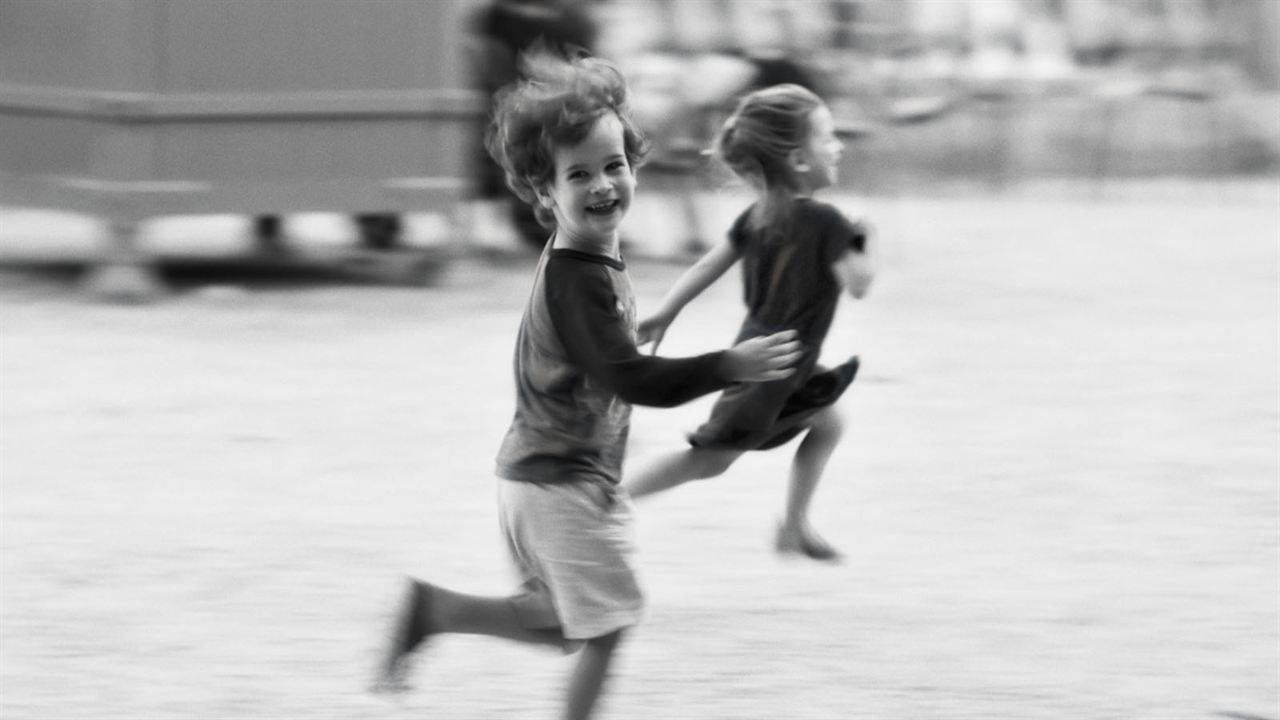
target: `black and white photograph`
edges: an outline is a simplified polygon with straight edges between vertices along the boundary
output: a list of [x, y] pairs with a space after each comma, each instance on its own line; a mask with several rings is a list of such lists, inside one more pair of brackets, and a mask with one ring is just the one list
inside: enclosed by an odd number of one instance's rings
[[0, 720], [1280, 720], [1280, 0], [0, 0]]

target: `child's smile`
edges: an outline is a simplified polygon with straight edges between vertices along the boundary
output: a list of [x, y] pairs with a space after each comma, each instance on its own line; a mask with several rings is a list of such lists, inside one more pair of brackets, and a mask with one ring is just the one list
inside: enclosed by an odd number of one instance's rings
[[557, 147], [554, 152], [555, 174], [540, 198], [543, 205], [552, 209], [557, 220], [557, 234], [567, 246], [615, 255], [619, 226], [632, 201], [636, 180], [625, 153], [622, 124], [615, 114], [607, 113], [599, 118], [585, 139], [577, 145]]
[[619, 200], [610, 200], [600, 203], [593, 204], [586, 207], [586, 212], [595, 215], [600, 215], [607, 216], [620, 207]]

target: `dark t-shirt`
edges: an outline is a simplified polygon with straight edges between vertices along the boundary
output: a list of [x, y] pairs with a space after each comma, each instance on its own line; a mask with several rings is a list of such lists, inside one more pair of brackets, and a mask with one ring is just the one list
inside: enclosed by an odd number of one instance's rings
[[[832, 205], [810, 199], [796, 199], [790, 209], [790, 228], [785, 237], [769, 237], [749, 226], [750, 208], [740, 215], [729, 231], [729, 239], [741, 256], [744, 299], [748, 312], [743, 331], [760, 329], [775, 332], [787, 329], [797, 330], [802, 342], [817, 354], [829, 330], [842, 288], [831, 267], [847, 250], [862, 250], [863, 231]], [[747, 337], [764, 333], [753, 330]]]
[[816, 410], [834, 403], [852, 380], [859, 364], [853, 358], [829, 372], [817, 364], [843, 289], [831, 267], [848, 250], [863, 251], [865, 230], [849, 220], [834, 206], [809, 199], [796, 199], [790, 209], [790, 225], [784, 235], [771, 237], [749, 227], [750, 209], [737, 218], [728, 235], [742, 259], [742, 276], [747, 314], [736, 341], [789, 329], [797, 332], [805, 351], [795, 374], [781, 381], [732, 385], [717, 400], [707, 421], [690, 436], [690, 442], [697, 447], [746, 450], [771, 448], [794, 437]]

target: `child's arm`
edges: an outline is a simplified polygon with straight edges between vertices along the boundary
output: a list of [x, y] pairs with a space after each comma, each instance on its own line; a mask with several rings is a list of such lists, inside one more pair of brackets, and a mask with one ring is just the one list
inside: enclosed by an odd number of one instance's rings
[[865, 296], [875, 276], [879, 263], [878, 242], [868, 224], [860, 222], [853, 225], [853, 234], [847, 250], [840, 254], [832, 265], [832, 272], [844, 288], [857, 300]]
[[725, 273], [739, 258], [739, 252], [727, 238], [706, 253], [677, 279], [662, 301], [657, 311], [639, 323], [639, 344], [654, 343], [651, 351], [656, 353], [667, 328], [686, 304], [696, 297]]
[[585, 263], [548, 266], [546, 283], [548, 304], [557, 334], [571, 362], [583, 369], [593, 382], [633, 404], [663, 407], [679, 405], [738, 381], [760, 382], [790, 377], [801, 356], [800, 344], [792, 331], [752, 339], [726, 350], [685, 358], [662, 358], [638, 353], [632, 332], [619, 307], [613, 286], [602, 270]]

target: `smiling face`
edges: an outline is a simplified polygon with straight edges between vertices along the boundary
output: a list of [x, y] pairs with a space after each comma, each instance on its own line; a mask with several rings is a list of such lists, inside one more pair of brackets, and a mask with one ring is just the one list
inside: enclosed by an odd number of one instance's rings
[[632, 202], [636, 180], [625, 153], [622, 122], [610, 111], [599, 118], [583, 141], [576, 145], [556, 147], [553, 154], [555, 172], [550, 183], [539, 194], [540, 203], [554, 212], [558, 228], [557, 233], [568, 247], [616, 254], [619, 227]]
[[807, 169], [800, 171], [809, 190], [816, 190], [833, 185], [838, 180], [838, 166], [844, 144], [836, 137], [834, 121], [829, 109], [820, 105], [809, 114], [809, 137], [802, 154]]

